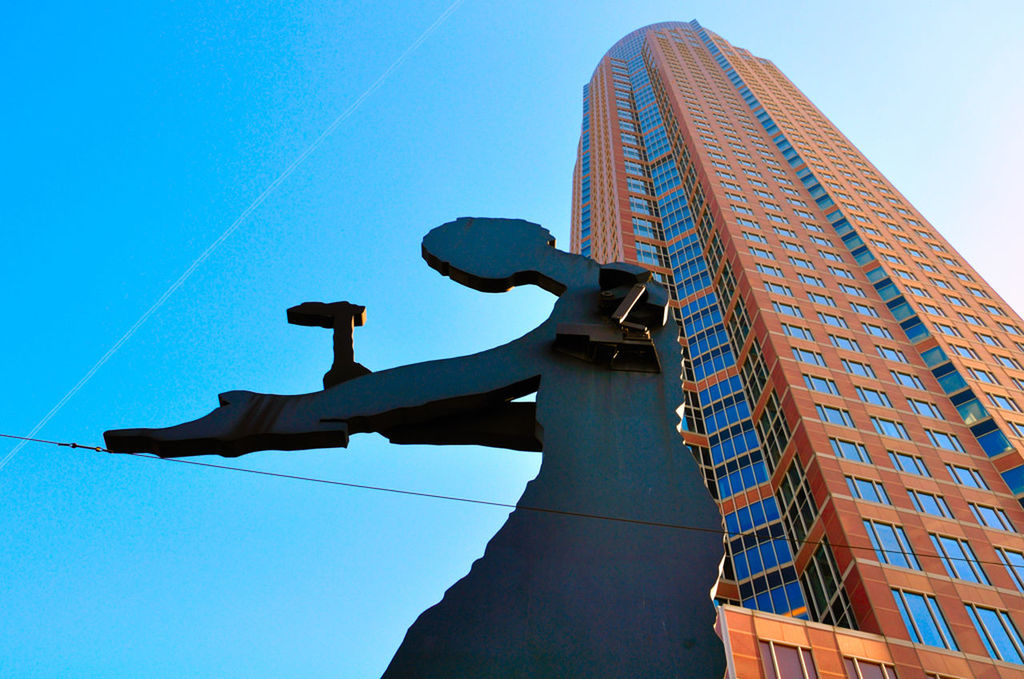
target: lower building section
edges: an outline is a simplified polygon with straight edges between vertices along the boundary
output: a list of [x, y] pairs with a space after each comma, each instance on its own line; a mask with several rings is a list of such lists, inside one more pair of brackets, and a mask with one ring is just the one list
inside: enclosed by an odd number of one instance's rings
[[717, 631], [725, 643], [728, 662], [727, 679], [965, 679], [978, 677], [1021, 679], [1021, 666], [984, 657], [886, 637], [728, 605], [718, 606]]

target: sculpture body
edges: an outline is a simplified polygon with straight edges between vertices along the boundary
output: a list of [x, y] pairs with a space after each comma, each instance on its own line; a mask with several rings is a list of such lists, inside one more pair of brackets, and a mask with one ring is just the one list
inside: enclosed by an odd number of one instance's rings
[[[433, 230], [423, 241], [427, 263], [457, 281], [483, 291], [503, 291], [517, 284], [534, 283], [560, 296], [549, 318], [532, 332], [508, 344], [476, 355], [407, 366], [348, 378], [322, 391], [293, 397], [230, 391], [221, 397], [222, 407], [200, 420], [164, 429], [123, 430], [106, 433], [110, 450], [172, 456], [211, 453], [237, 455], [254, 450], [344, 446], [352, 433], [376, 431], [399, 443], [473, 443], [544, 452], [540, 472], [470, 572], [415, 621], [384, 675], [388, 679], [427, 677], [722, 677], [726, 666], [722, 644], [713, 631], [714, 611], [710, 597], [722, 555], [721, 517], [690, 454], [675, 431], [681, 399], [677, 327], [665, 321], [665, 293], [642, 269], [625, 264], [602, 267], [591, 260], [552, 249], [550, 234], [533, 224], [516, 220], [461, 219]], [[536, 390], [536, 403], [511, 402]], [[690, 530], [643, 523], [691, 526]]]

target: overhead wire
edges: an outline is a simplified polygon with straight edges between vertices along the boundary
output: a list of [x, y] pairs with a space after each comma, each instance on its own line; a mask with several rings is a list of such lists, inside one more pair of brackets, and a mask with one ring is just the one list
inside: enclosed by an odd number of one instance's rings
[[[354, 483], [328, 479], [246, 468], [179, 458], [166, 458], [146, 453], [115, 453], [101, 446], [94, 446], [0, 433], [0, 438], [18, 439], [25, 443], [31, 442], [143, 458], [270, 477], [425, 498], [459, 502], [557, 515], [638, 525], [717, 534], [731, 538], [740, 537], [724, 529], [712, 529], [691, 525], [566, 510], [493, 501]], [[937, 558], [941, 560], [960, 561], [970, 564], [981, 564], [1007, 566], [1002, 562], [926, 553], [922, 554], [913, 551], [852, 545], [821, 540], [789, 540], [804, 545], [816, 545], [827, 544], [834, 547], [903, 556], [916, 561], [918, 557]]]
[[[260, 193], [239, 215], [185, 270], [163, 293], [96, 362], [86, 373], [36, 424], [26, 436], [34, 437], [93, 377], [102, 367], [191, 276], [248, 218], [345, 120], [351, 116], [418, 47], [466, 0], [455, 0], [384, 71], [365, 91], [361, 94]], [[0, 461], [1, 471], [25, 445], [27, 441], [20, 441]]]

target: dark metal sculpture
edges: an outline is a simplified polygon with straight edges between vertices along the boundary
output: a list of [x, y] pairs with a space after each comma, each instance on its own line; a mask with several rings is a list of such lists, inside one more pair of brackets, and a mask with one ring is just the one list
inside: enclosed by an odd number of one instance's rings
[[[535, 284], [559, 296], [547, 321], [510, 344], [477, 354], [372, 373], [353, 362], [351, 328], [362, 323], [363, 309], [354, 305], [307, 303], [289, 310], [290, 322], [335, 328], [335, 363], [318, 393], [285, 396], [236, 391], [220, 395], [220, 407], [199, 420], [163, 429], [114, 430], [104, 434], [109, 450], [179, 456], [215, 453], [231, 457], [257, 450], [346, 446], [351, 433], [380, 432], [395, 443], [474, 444], [543, 452], [542, 467], [505, 523], [467, 575], [413, 623], [385, 674], [385, 678], [570, 677], [722, 677], [726, 666], [722, 645], [713, 630], [714, 610], [710, 596], [722, 556], [721, 517], [679, 435], [680, 353], [675, 324], [667, 324], [667, 293], [640, 267], [626, 264], [600, 265], [586, 258], [556, 250], [550, 232], [526, 221], [463, 218], [432, 230], [423, 240], [423, 256], [433, 268], [462, 284], [485, 292], [500, 292], [521, 284]], [[536, 403], [513, 401], [536, 391]], [[628, 522], [580, 515], [626, 518]]]

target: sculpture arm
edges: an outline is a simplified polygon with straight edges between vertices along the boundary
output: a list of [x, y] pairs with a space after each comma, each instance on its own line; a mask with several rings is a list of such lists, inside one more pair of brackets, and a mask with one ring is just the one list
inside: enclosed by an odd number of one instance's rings
[[220, 395], [220, 408], [197, 420], [161, 429], [131, 429], [107, 431], [104, 436], [111, 452], [147, 452], [166, 457], [212, 454], [235, 456], [266, 449], [290, 450], [346, 446], [350, 433], [381, 432], [396, 442], [473, 443], [540, 450], [533, 432], [522, 432], [529, 423], [530, 404], [508, 404], [510, 400], [536, 391], [550, 340], [546, 323], [524, 337], [497, 348], [468, 356], [409, 365], [358, 377], [322, 391], [298, 395], [278, 395], [236, 391]]

